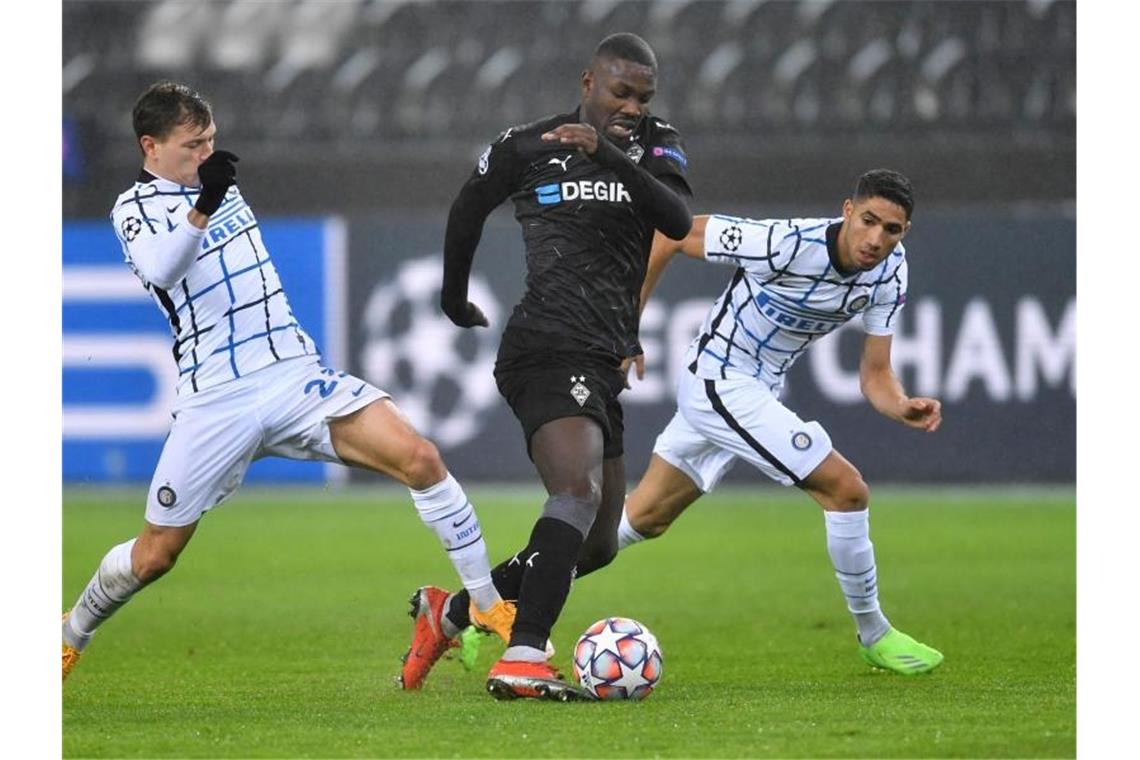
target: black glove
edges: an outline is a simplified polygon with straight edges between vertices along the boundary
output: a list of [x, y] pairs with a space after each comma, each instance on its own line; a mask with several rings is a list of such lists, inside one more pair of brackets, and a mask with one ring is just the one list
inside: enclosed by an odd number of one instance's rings
[[236, 168], [234, 164], [239, 161], [239, 157], [228, 151], [220, 150], [214, 152], [198, 166], [198, 174], [201, 184], [201, 191], [193, 208], [207, 216], [212, 215], [221, 205], [230, 186], [236, 184]]
[[468, 300], [462, 309], [448, 308], [444, 309], [445, 313], [454, 324], [461, 327], [468, 328], [477, 326], [488, 327], [489, 321], [480, 308]]

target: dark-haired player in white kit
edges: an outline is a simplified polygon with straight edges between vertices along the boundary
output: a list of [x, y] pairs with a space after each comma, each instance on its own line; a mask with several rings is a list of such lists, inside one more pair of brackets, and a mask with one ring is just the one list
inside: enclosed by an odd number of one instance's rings
[[717, 215], [696, 217], [689, 235], [680, 243], [657, 234], [641, 296], [643, 306], [674, 253], [736, 267], [730, 283], [708, 313], [698, 337], [692, 343], [677, 388], [678, 411], [656, 441], [650, 465], [636, 489], [628, 496], [619, 529], [620, 547], [661, 535], [690, 504], [715, 488], [737, 459], [743, 459], [777, 482], [800, 487], [822, 505], [829, 553], [843, 594], [856, 624], [862, 657], [873, 666], [907, 674], [927, 672], [941, 664], [944, 655], [892, 627], [879, 608], [876, 566], [868, 523], [869, 490], [857, 469], [833, 447], [828, 434], [817, 421], [806, 422], [778, 400], [788, 370], [814, 341], [859, 316], [866, 334], [860, 366], [861, 392], [878, 412], [909, 427], [933, 433], [941, 424], [941, 404], [936, 399], [908, 396], [891, 368], [891, 342], [907, 292], [907, 266], [902, 239], [910, 228], [914, 197], [909, 181], [896, 171], [870, 170], [859, 179], [853, 197], [843, 202], [842, 218], [753, 220]]
[[475, 511], [458, 482], [449, 474], [435, 447], [412, 428], [385, 392], [356, 377], [322, 365], [318, 347], [296, 321], [253, 214], [236, 184], [236, 155], [214, 149], [216, 129], [208, 102], [185, 86], [164, 81], [147, 88], [135, 105], [132, 122], [145, 161], [135, 184], [118, 197], [110, 216], [127, 262], [170, 323], [179, 378], [171, 428], [149, 488], [143, 531], [135, 538], [111, 548], [63, 621], [63, 678], [67, 676], [98, 627], [138, 591], [170, 570], [194, 533], [202, 515], [228, 498], [238, 488], [251, 461], [266, 456], [338, 462], [389, 475], [408, 487], [420, 518], [438, 535], [475, 607], [488, 612], [504, 605], [491, 580], [486, 548]]

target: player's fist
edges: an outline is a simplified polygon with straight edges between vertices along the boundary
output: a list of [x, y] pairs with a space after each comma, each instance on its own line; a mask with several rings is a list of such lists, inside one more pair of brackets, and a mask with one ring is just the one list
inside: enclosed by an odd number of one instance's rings
[[928, 432], [934, 432], [939, 428], [942, 419], [941, 412], [941, 402], [935, 399], [921, 397], [907, 398], [902, 413], [902, 422], [908, 426]]
[[458, 326], [468, 328], [476, 326], [489, 327], [489, 321], [480, 308], [469, 300], [462, 309], [449, 309], [445, 308], [445, 312], [451, 321]]
[[202, 214], [209, 216], [216, 212], [222, 203], [228, 188], [236, 183], [236, 163], [241, 159], [230, 151], [219, 150], [214, 152], [198, 166], [198, 174], [201, 185], [201, 190], [194, 207]]

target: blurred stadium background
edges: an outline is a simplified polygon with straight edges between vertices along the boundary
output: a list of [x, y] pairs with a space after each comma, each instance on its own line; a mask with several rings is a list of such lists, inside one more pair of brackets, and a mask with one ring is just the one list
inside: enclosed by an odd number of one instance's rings
[[[130, 107], [145, 85], [164, 77], [197, 87], [214, 105], [220, 145], [241, 154], [241, 179], [301, 320], [320, 341], [329, 360], [388, 388], [464, 480], [534, 481], [514, 420], [496, 392], [490, 372], [499, 331], [521, 290], [523, 271], [520, 235], [507, 207], [490, 219], [476, 261], [472, 293], [493, 319], [491, 331], [461, 332], [435, 308], [446, 209], [487, 143], [506, 127], [576, 106], [578, 76], [596, 41], [614, 31], [635, 31], [655, 46], [662, 67], [652, 110], [675, 123], [686, 139], [697, 212], [723, 211], [758, 216], [836, 214], [859, 172], [880, 165], [909, 174], [919, 193], [913, 231], [907, 241], [912, 270], [909, 302], [895, 351], [896, 366], [911, 391], [943, 398], [947, 423], [937, 436], [918, 436], [880, 418], [860, 400], [857, 383], [858, 330], [843, 330], [807, 355], [792, 375], [787, 399], [806, 419], [819, 419], [872, 482], [1070, 483], [1075, 480], [1076, 3], [1069, 0], [835, 2], [831, 0], [576, 0], [543, 2], [163, 0], [155, 2], [66, 0], [63, 4], [64, 478], [73, 483], [147, 481], [165, 434], [174, 381], [166, 324], [123, 263], [106, 216], [114, 197], [134, 179], [140, 160], [130, 127]], [[650, 374], [626, 396], [629, 476], [637, 477], [672, 410], [671, 392], [680, 354], [729, 273], [685, 260], [667, 274], [641, 328]], [[261, 462], [249, 478], [323, 482], [344, 475], [314, 464]], [[757, 476], [740, 467], [733, 478], [750, 482]]]

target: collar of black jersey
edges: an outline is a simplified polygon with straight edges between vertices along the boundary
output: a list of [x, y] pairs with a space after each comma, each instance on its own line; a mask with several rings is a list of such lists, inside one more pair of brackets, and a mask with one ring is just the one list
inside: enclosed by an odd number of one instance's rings
[[841, 276], [846, 277], [857, 275], [861, 271], [857, 269], [851, 270], [847, 270], [842, 267], [839, 259], [838, 246], [838, 236], [843, 222], [835, 222], [827, 227], [826, 232], [826, 243], [829, 259], [832, 266]]
[[139, 170], [140, 171], [136, 181], [142, 183], [149, 183], [159, 178], [157, 176], [152, 174], [144, 168]]

